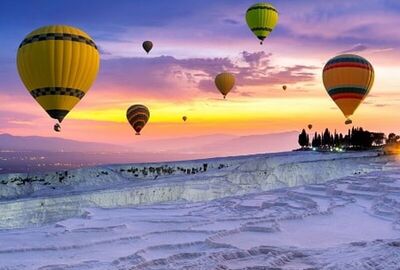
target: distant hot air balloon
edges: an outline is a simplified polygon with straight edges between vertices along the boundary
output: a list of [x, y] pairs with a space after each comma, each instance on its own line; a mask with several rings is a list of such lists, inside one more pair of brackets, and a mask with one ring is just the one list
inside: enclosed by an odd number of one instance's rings
[[250, 29], [254, 34], [260, 40], [260, 44], [262, 44], [265, 38], [272, 32], [278, 21], [278, 16], [279, 18], [278, 11], [269, 3], [264, 3], [257, 3], [248, 8], [246, 14], [246, 21]]
[[229, 93], [234, 86], [235, 82], [235, 78], [233, 74], [225, 72], [218, 74], [215, 79], [215, 84], [219, 91], [220, 91], [224, 98], [225, 99], [227, 94]]
[[136, 132], [136, 135], [140, 135], [140, 132], [146, 124], [147, 123], [150, 116], [150, 113], [147, 107], [143, 105], [137, 104], [130, 107], [129, 107], [126, 114], [127, 118], [128, 121], [133, 128]]
[[185, 123], [187, 119], [187, 116], [183, 116], [182, 119]]
[[148, 53], [150, 52], [153, 47], [153, 43], [150, 41], [144, 41], [142, 45], [143, 49]]
[[97, 76], [100, 60], [99, 52], [96, 45], [89, 35], [77, 28], [63, 25], [51, 25], [37, 29], [26, 36], [20, 45], [17, 54], [17, 68], [22, 81], [29, 92], [48, 114], [52, 118], [56, 119], [61, 123], [65, 117], [84, 96], [88, 91]]
[[313, 126], [312, 124], [308, 124], [308, 129], [311, 130]]
[[367, 96], [374, 82], [374, 70], [371, 64], [365, 59], [357, 55], [349, 54], [342, 54], [344, 55], [339, 55], [329, 60], [323, 70], [323, 83], [328, 93], [343, 113], [347, 119], [345, 123], [350, 125], [351, 121], [349, 118], [354, 113], [357, 108]]
[[282, 87], [283, 90], [286, 90], [287, 88], [286, 84], [285, 86], [284, 84]]

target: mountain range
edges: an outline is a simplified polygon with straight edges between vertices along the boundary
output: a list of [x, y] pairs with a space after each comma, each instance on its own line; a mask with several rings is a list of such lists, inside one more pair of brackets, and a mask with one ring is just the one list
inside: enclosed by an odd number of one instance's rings
[[86, 142], [60, 138], [51, 137], [29, 136], [15, 136], [8, 134], [0, 134], [0, 150], [25, 151], [65, 152], [86, 152], [129, 153], [161, 153], [165, 154], [170, 153], [171, 155], [178, 154], [193, 154], [203, 156], [216, 156], [239, 155], [258, 153], [288, 151], [297, 147], [297, 139], [298, 133], [293, 131], [278, 133], [241, 136], [224, 134], [218, 134], [201, 136], [150, 140], [143, 140], [138, 144], [124, 145], [101, 143]]

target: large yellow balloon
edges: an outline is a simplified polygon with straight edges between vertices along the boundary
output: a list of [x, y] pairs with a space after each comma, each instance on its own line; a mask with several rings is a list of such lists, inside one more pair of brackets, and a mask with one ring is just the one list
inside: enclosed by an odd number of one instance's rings
[[83, 97], [87, 92], [96, 78], [99, 69], [100, 57], [98, 49], [91, 37], [79, 29], [73, 27], [61, 25], [50, 25], [38, 29], [27, 35], [20, 45], [17, 54], [17, 66], [20, 77], [29, 92], [35, 99], [51, 117], [61, 122], [64, 118]]
[[260, 40], [260, 44], [262, 44], [265, 38], [268, 37], [275, 27], [278, 21], [278, 16], [279, 18], [278, 11], [269, 3], [257, 3], [248, 8], [246, 15], [246, 21], [250, 29], [254, 34]]
[[[339, 55], [329, 60], [323, 70], [323, 82], [327, 92], [343, 113], [346, 118], [351, 116], [366, 97], [372, 87], [374, 80], [374, 70], [371, 64], [364, 58], [360, 56], [351, 54], [342, 54], [344, 55]], [[351, 123], [350, 119], [347, 118], [346, 125]]]
[[235, 78], [233, 74], [225, 72], [218, 74], [215, 79], [215, 84], [219, 91], [220, 91], [224, 98], [226, 98], [226, 96], [231, 90], [234, 86], [235, 82]]

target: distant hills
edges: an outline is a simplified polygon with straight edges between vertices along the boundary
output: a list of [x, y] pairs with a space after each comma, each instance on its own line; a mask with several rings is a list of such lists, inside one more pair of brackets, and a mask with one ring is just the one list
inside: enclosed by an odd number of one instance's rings
[[290, 131], [288, 132], [242, 136], [220, 134], [191, 137], [175, 138], [171, 139], [142, 141], [140, 146], [136, 146], [136, 150], [156, 152], [159, 151], [163, 152], [170, 151], [192, 154], [203, 154], [207, 156], [217, 156], [240, 155], [259, 153], [289, 151], [298, 147], [298, 131]]
[[84, 142], [66, 139], [51, 137], [29, 136], [15, 136], [8, 134], [0, 134], [0, 149], [5, 150], [27, 150], [31, 151], [66, 152], [102, 152], [104, 151], [109, 152], [130, 151], [126, 147], [115, 145], [102, 143], [98, 143]]
[[219, 134], [203, 136], [153, 140], [141, 140], [140, 144], [129, 145], [131, 146], [86, 142], [51, 137], [29, 136], [15, 136], [8, 134], [0, 134], [0, 173], [46, 171], [67, 169], [107, 164], [155, 162], [202, 159], [201, 158], [219, 157], [260, 153], [288, 151], [297, 147], [297, 131], [280, 133], [242, 136]]
[[0, 149], [4, 150], [25, 151], [23, 150], [36, 151], [59, 152], [83, 152], [134, 153], [148, 153], [171, 154], [171, 160], [176, 155], [186, 155], [200, 157], [235, 155], [240, 155], [258, 153], [288, 151], [297, 147], [297, 140], [298, 132], [294, 131], [278, 133], [242, 136], [219, 134], [200, 136], [153, 140], [142, 140], [140, 144], [131, 145], [129, 146], [112, 144], [85, 142], [59, 138], [51, 137], [29, 136], [15, 136], [8, 134], [0, 134]]

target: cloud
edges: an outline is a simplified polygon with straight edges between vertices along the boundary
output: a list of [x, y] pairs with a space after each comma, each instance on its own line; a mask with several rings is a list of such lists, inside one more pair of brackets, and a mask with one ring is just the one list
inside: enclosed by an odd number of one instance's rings
[[[253, 91], [250, 87], [264, 87], [308, 81], [313, 81], [315, 76], [313, 72], [315, 67], [302, 65], [286, 66], [275, 66], [273, 59], [273, 55], [262, 51], [254, 52], [242, 51], [237, 57], [191, 58], [180, 59], [170, 56], [148, 57], [139, 57], [102, 59], [100, 71], [96, 81], [88, 95], [96, 98], [90, 105], [100, 108], [123, 102], [135, 101], [139, 102], [144, 99], [189, 100], [206, 92], [217, 93], [214, 82], [215, 76], [224, 70], [234, 73], [236, 77], [236, 87], [232, 90], [242, 96], [251, 96]], [[2, 85], [8, 87], [2, 87], [8, 96], [20, 97], [30, 104], [35, 104], [22, 85], [15, 70], [8, 67], [12, 64], [7, 64], [7, 70], [13, 70], [13, 72], [1, 73], [0, 78], [4, 78]], [[9, 89], [14, 89], [10, 93]]]
[[[290, 37], [298, 42], [307, 43], [314, 47], [326, 45], [327, 48], [346, 46], [357, 44], [365, 44], [377, 46], [384, 46], [391, 47], [400, 44], [400, 37], [394, 26], [399, 24], [399, 11], [389, 7], [386, 1], [342, 1], [338, 0], [326, 1], [315, 1], [311, 4], [305, 0], [300, 0], [295, 6], [289, 1], [285, 2], [279, 7], [282, 14], [286, 14], [285, 20], [281, 20], [274, 34], [285, 37]], [[370, 10], [374, 10], [373, 14]]]
[[228, 24], [235, 25], [239, 24], [240, 22], [236, 20], [232, 19], [224, 19], [223, 22]]
[[169, 56], [162, 56], [153, 58], [143, 58], [139, 57], [129, 58], [107, 59], [102, 61], [102, 66], [96, 84], [99, 91], [105, 91], [106, 93], [117, 92], [114, 94], [124, 94], [143, 97], [143, 96], [160, 98], [163, 97], [178, 97], [188, 85], [183, 84], [187, 79], [182, 77], [181, 73], [182, 69], [179, 65], [179, 60]]
[[263, 51], [252, 53], [245, 51], [244, 50], [241, 54], [242, 57], [245, 62], [251, 67], [260, 67], [261, 65], [266, 66], [268, 66], [270, 61], [270, 57], [273, 55], [270, 53], [268, 53], [268, 54]]
[[[231, 62], [226, 63], [224, 67], [229, 66], [231, 72], [235, 74], [236, 78], [236, 85], [241, 87], [250, 86], [270, 86], [274, 85], [295, 83], [314, 80], [315, 75], [312, 71], [318, 68], [313, 66], [298, 65], [280, 68], [275, 67], [271, 62], [272, 54], [268, 54], [262, 51], [260, 52], [250, 53], [244, 50], [241, 54], [241, 61], [235, 65]], [[202, 70], [211, 77], [200, 82], [200, 89], [208, 91], [212, 91], [213, 87], [212, 81], [216, 70], [211, 71], [209, 70]], [[223, 70], [219, 67], [218, 71]]]
[[380, 49], [376, 49], [369, 51], [372, 53], [382, 53], [390, 51], [392, 51], [395, 49], [393, 48], [382, 48]]
[[354, 53], [364, 51], [368, 49], [368, 47], [362, 44], [357, 44], [351, 48], [340, 52], [341, 53]]
[[99, 46], [98, 47], [100, 55], [104, 55], [107, 56], [112, 55], [112, 53], [106, 50]]
[[242, 91], [240, 94], [240, 96], [247, 97], [252, 97], [255, 95], [253, 94], [255, 93], [251, 92]]
[[376, 104], [373, 106], [378, 107], [387, 107], [391, 105], [389, 104]]
[[9, 124], [13, 124], [27, 126], [34, 126], [38, 123], [36, 123], [29, 121], [13, 120], [9, 120], [8, 122]]
[[361, 44], [357, 44], [355, 45], [349, 49], [341, 51], [340, 53], [353, 53], [362, 52], [377, 53], [382, 53], [392, 51], [395, 49], [393, 48], [379, 48], [373, 49], [368, 47], [368, 46]]
[[228, 71], [235, 74], [237, 87], [236, 91], [243, 92], [245, 96], [248, 91], [242, 88], [249, 86], [269, 86], [302, 82], [313, 81], [315, 77], [314, 70], [318, 68], [313, 66], [300, 65], [288, 66], [284, 67], [276, 66], [272, 63], [272, 54], [261, 51], [252, 53], [244, 51], [239, 54], [239, 59], [232, 60], [231, 58], [196, 58], [178, 59], [171, 56], [163, 56], [151, 58], [143, 57], [122, 58], [103, 60], [98, 84], [100, 89], [118, 89], [118, 91], [134, 95], [168, 98], [178, 98], [183, 95], [186, 98], [198, 94], [202, 91], [207, 92], [215, 92], [214, 77], [222, 71]]

